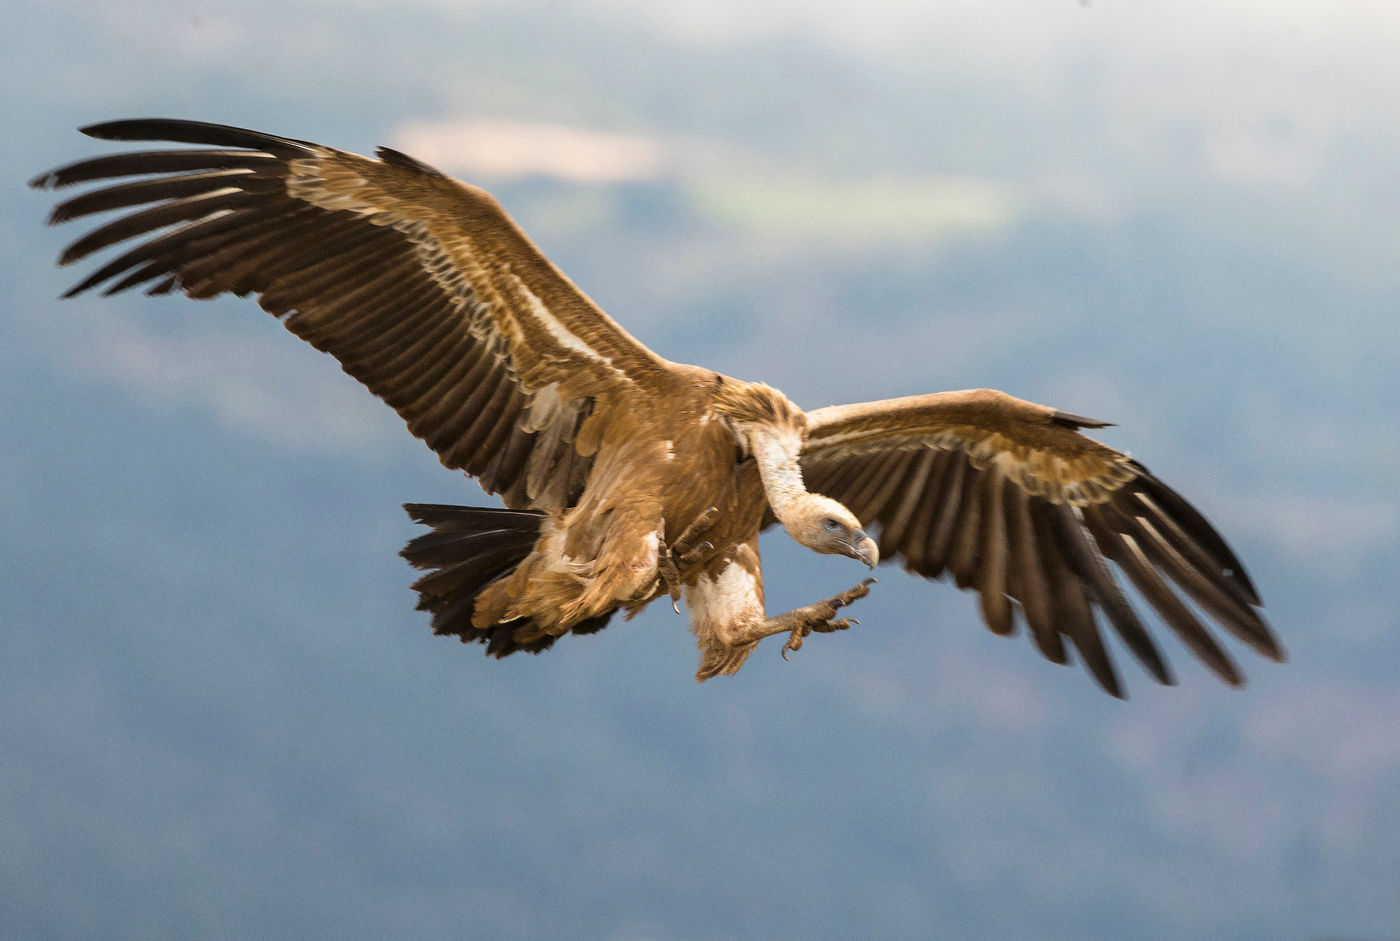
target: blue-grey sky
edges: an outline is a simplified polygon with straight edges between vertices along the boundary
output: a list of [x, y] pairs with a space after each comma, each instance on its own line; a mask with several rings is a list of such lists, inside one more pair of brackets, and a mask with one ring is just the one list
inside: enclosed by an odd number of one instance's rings
[[[953, 2], [548, 2], [58, 3], [12, 11], [0, 42], [6, 132], [0, 151], [0, 521], [0, 938], [438, 937], [654, 939], [926, 937], [1390, 939], [1400, 928], [1400, 438], [1398, 360], [1400, 9], [1387, 2]], [[75, 277], [52, 262], [79, 228], [44, 229], [50, 198], [21, 186], [39, 170], [107, 148], [74, 133], [81, 123], [150, 114], [236, 123], [365, 152], [388, 143], [490, 187], [567, 273], [629, 329], [664, 355], [775, 383], [805, 406], [983, 384], [1118, 423], [1101, 436], [1149, 465], [1215, 519], [1249, 567], [1292, 660], [1273, 666], [1234, 646], [1251, 685], [1227, 691], [1163, 636], [1181, 684], [1158, 689], [1117, 649], [1131, 699], [1112, 702], [1081, 671], [1043, 663], [1025, 638], [991, 637], [966, 594], [889, 571], [860, 607], [858, 629], [809, 641], [790, 664], [765, 646], [736, 678], [695, 685], [693, 639], [667, 607], [532, 658], [499, 662], [429, 633], [397, 551], [414, 530], [399, 502], [489, 502], [404, 432], [393, 414], [245, 300], [55, 298]], [[797, 550], [779, 534], [764, 543], [770, 608], [781, 610], [849, 587], [857, 567]]]

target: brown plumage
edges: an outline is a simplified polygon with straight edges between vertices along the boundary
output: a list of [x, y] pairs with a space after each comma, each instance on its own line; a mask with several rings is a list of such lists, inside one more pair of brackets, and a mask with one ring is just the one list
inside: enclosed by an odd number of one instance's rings
[[[978, 591], [987, 626], [1008, 635], [1022, 618], [1039, 650], [1053, 662], [1067, 663], [1075, 649], [1104, 690], [1123, 695], [1097, 621], [1102, 615], [1157, 681], [1172, 683], [1167, 666], [1118, 585], [1116, 566], [1194, 654], [1232, 686], [1243, 682], [1238, 670], [1180, 593], [1223, 628], [1273, 660], [1284, 655], [1258, 610], [1259, 596], [1231, 550], [1200, 514], [1135, 461], [1079, 433], [1100, 423], [984, 389], [802, 411], [775, 389], [659, 358], [612, 321], [543, 256], [490, 195], [390, 149], [371, 159], [310, 143], [217, 125], [175, 120], [133, 120], [94, 125], [83, 133], [107, 140], [179, 142], [199, 148], [121, 153], [87, 160], [41, 175], [31, 185], [46, 188], [126, 178], [59, 203], [50, 222], [126, 210], [68, 247], [59, 260], [66, 265], [121, 242], [135, 243], [67, 292], [145, 286], [149, 294], [248, 295], [386, 401], [449, 468], [460, 469], [503, 498], [505, 510], [409, 504], [413, 518], [431, 527], [402, 553], [426, 574], [414, 585], [436, 631], [483, 643], [492, 655], [544, 650], [565, 633], [593, 633], [620, 607], [634, 613], [661, 595], [685, 596], [701, 651], [699, 680], [736, 671], [763, 636], [788, 632], [785, 654], [811, 633], [847, 628], [838, 609], [866, 594], [870, 583], [774, 618], [764, 612], [758, 531], [776, 521], [805, 546], [866, 561], [900, 559], [907, 570]], [[878, 547], [859, 521], [878, 529]]]

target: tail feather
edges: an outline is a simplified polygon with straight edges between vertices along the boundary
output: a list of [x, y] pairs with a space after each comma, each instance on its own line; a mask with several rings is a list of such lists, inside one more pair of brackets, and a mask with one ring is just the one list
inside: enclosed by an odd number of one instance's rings
[[489, 551], [506, 548], [530, 550], [538, 535], [525, 529], [494, 528], [477, 532], [454, 533], [438, 530], [421, 535], [410, 541], [403, 553], [407, 558], [411, 553], [413, 563], [420, 568], [443, 567], [457, 563], [474, 551]]
[[[420, 594], [417, 609], [431, 612], [434, 632], [484, 644], [488, 654], [500, 658], [520, 650], [537, 653], [552, 646], [556, 636], [535, 631], [530, 618], [520, 618], [479, 629], [472, 624], [476, 598], [482, 590], [513, 572], [532, 550], [539, 537], [545, 514], [540, 512], [430, 504], [404, 504], [412, 519], [432, 527], [432, 531], [413, 538], [400, 553], [411, 565], [428, 572], [411, 587]], [[571, 630], [581, 634], [597, 632], [609, 622], [611, 612], [574, 625]], [[531, 637], [528, 641], [517, 641], [518, 635]]]
[[[513, 571], [530, 552], [533, 542], [523, 544], [508, 542], [483, 548], [472, 545], [473, 541], [463, 540], [456, 548], [459, 561], [434, 561], [427, 563], [438, 566], [437, 570], [419, 579], [412, 587], [420, 594], [418, 609], [423, 610], [435, 610], [427, 604], [431, 600], [444, 599], [450, 596], [474, 596], [490, 584]], [[415, 558], [410, 562], [421, 568]]]

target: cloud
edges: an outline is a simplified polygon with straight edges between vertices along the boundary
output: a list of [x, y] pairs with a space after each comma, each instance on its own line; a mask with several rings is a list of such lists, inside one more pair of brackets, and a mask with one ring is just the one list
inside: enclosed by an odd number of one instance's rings
[[393, 134], [394, 147], [454, 175], [500, 180], [543, 175], [576, 182], [609, 183], [652, 179], [662, 174], [668, 164], [668, 149], [659, 139], [641, 135], [626, 135], [549, 123], [462, 119], [416, 120], [400, 126]]

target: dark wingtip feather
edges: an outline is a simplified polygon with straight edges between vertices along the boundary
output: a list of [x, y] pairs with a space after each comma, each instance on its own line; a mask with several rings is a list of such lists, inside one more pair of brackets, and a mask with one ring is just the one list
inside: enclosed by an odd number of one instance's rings
[[1051, 422], [1075, 430], [1082, 428], [1097, 428], [1114, 427], [1114, 423], [1093, 419], [1067, 412], [1055, 410], [1050, 417]]
[[1129, 466], [1138, 473], [1138, 478], [1147, 494], [1172, 516], [1174, 520], [1209, 553], [1232, 588], [1240, 592], [1244, 601], [1254, 607], [1262, 607], [1262, 600], [1243, 565], [1219, 533], [1193, 505], [1154, 475], [1140, 462], [1131, 459]]
[[1274, 635], [1271, 628], [1261, 620], [1262, 636], [1256, 636], [1256, 643], [1252, 643], [1251, 647], [1273, 662], [1282, 664], [1288, 662], [1289, 656], [1286, 650]]
[[1081, 634], [1077, 632], [1064, 635], [1074, 647], [1082, 664], [1094, 678], [1101, 688], [1116, 698], [1127, 699], [1117, 669], [1099, 633], [1091, 626], [1090, 631]]
[[120, 141], [165, 141], [206, 145], [243, 147], [268, 150], [274, 152], [299, 152], [316, 148], [309, 142], [277, 136], [229, 125], [170, 118], [140, 118], [96, 123], [79, 129], [84, 135], [98, 139]]
[[1106, 671], [1101, 671], [1091, 666], [1088, 671], [1102, 690], [1119, 701], [1126, 701], [1128, 698], [1115, 669], [1110, 663]]
[[384, 163], [425, 174], [429, 176], [441, 178], [445, 176], [442, 172], [427, 164], [399, 151], [383, 146], [376, 148], [376, 154]]
[[1063, 553], [1068, 566], [1097, 604], [1136, 659], [1158, 683], [1168, 686], [1176, 685], [1175, 675], [1124, 595], [1116, 579], [1105, 563], [1103, 553], [1092, 531], [1086, 528], [1072, 509], [1060, 503], [1052, 509], [1048, 519], [1053, 523], [1056, 544]]

